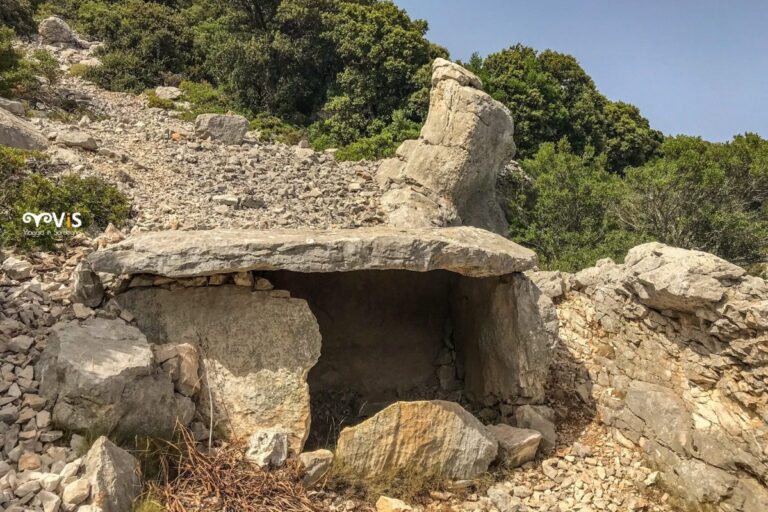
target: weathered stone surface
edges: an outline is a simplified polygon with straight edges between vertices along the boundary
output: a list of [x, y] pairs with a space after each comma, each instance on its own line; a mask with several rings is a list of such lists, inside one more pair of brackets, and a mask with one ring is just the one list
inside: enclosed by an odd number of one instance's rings
[[536, 264], [536, 254], [500, 236], [476, 228], [457, 227], [453, 228], [400, 230], [389, 228], [365, 228], [349, 230], [303, 231], [266, 231], [230, 230], [182, 232], [170, 231], [142, 234], [90, 255], [88, 259], [95, 271], [117, 274], [153, 274], [174, 277], [185, 277], [255, 270], [288, 270], [300, 272], [341, 272], [359, 270], [406, 270], [415, 271], [446, 270], [473, 277], [486, 277], [523, 271]]
[[0, 97], [0, 109], [3, 109], [17, 116], [24, 116], [25, 112], [24, 106], [21, 102], [12, 100], [5, 99]]
[[525, 274], [541, 291], [545, 295], [552, 299], [558, 299], [564, 296], [566, 291], [566, 287], [565, 278], [562, 272], [558, 271], [526, 271]]
[[557, 341], [558, 324], [554, 304], [523, 274], [514, 274], [500, 279], [489, 278], [481, 280], [462, 280], [454, 293], [453, 310], [457, 338], [476, 341], [467, 343], [462, 347], [466, 370], [465, 387], [467, 394], [477, 400], [492, 403], [512, 397], [523, 397], [534, 403], [543, 400], [551, 356], [551, 348]]
[[174, 393], [172, 381], [168, 375], [157, 371], [149, 345], [141, 332], [119, 320], [94, 318], [83, 322], [62, 322], [54, 326], [38, 369], [41, 378], [40, 393], [53, 404], [53, 419], [58, 425], [76, 431], [96, 431], [167, 436], [173, 432], [177, 418], [184, 424], [190, 422], [194, 407], [189, 399]]
[[325, 476], [332, 466], [334, 458], [334, 454], [329, 450], [325, 449], [316, 450], [316, 451], [300, 453], [299, 458], [304, 467], [305, 472], [302, 481], [303, 485], [307, 488], [311, 487], [321, 480]]
[[711, 254], [672, 247], [657, 243], [650, 243], [635, 247], [628, 252], [625, 261], [626, 270], [635, 274], [645, 294], [640, 297], [641, 302], [656, 309], [669, 309], [687, 312], [693, 312], [698, 308], [716, 303], [721, 300], [729, 284], [745, 275], [745, 270]]
[[75, 302], [81, 303], [89, 307], [96, 307], [102, 302], [104, 295], [104, 288], [97, 274], [91, 268], [87, 261], [82, 261], [75, 270], [73, 274], [74, 275], [73, 286], [74, 291], [72, 299]]
[[517, 428], [504, 424], [500, 424], [487, 427], [497, 440], [499, 444], [499, 458], [502, 464], [508, 467], [512, 468], [520, 466], [534, 459], [536, 455], [542, 437], [541, 433], [535, 430], [521, 428]]
[[[289, 433], [290, 448], [299, 454], [308, 433], [309, 421], [309, 392], [306, 380], [309, 370], [319, 359], [321, 339], [317, 322], [305, 300], [273, 297], [270, 292], [253, 292], [245, 287], [226, 285], [213, 287], [168, 290], [156, 288], [135, 288], [115, 297], [121, 307], [134, 315], [138, 326], [152, 343], [192, 343], [200, 346], [203, 369], [203, 384], [208, 383], [215, 407], [214, 422], [233, 438], [244, 438], [259, 430], [280, 428]], [[208, 391], [199, 392], [201, 402], [199, 412], [208, 415]]]
[[1, 269], [10, 279], [21, 280], [26, 279], [32, 276], [33, 268], [29, 262], [23, 259], [11, 256], [5, 259], [2, 263]]
[[[761, 279], [746, 275], [744, 270], [710, 254], [649, 243], [631, 249], [622, 265], [605, 259], [573, 276], [573, 284], [560, 308], [561, 332], [569, 347], [589, 365], [591, 395], [596, 400], [602, 421], [616, 428], [615, 437], [623, 446], [640, 445], [651, 464], [660, 471], [660, 483], [688, 507], [739, 511], [768, 509], [768, 490], [761, 482], [768, 482], [768, 462], [763, 448], [768, 440], [768, 400], [764, 378], [768, 362], [763, 355], [768, 345], [768, 285]], [[580, 347], [590, 347], [589, 354]]]
[[210, 138], [215, 141], [226, 144], [234, 145], [242, 143], [245, 135], [249, 128], [248, 120], [244, 116], [234, 115], [210, 114], [202, 114], [197, 117], [195, 124], [195, 132], [198, 137], [205, 138]]
[[351, 471], [360, 478], [386, 478], [405, 470], [427, 475], [441, 476], [449, 478], [472, 478], [485, 471], [497, 455], [498, 445], [496, 440], [478, 420], [456, 403], [441, 401], [396, 402], [359, 425], [342, 430], [337, 444], [336, 457], [342, 467]]
[[404, 502], [398, 499], [388, 497], [384, 496], [380, 496], [375, 505], [376, 507], [376, 512], [411, 512], [413, 509]]
[[158, 98], [166, 100], [175, 100], [179, 99], [182, 95], [182, 91], [176, 87], [172, 87], [160, 86], [155, 89], [155, 93]]
[[554, 423], [551, 418], [547, 418], [541, 411], [534, 407], [527, 405], [523, 405], [516, 410], [515, 415], [517, 425], [521, 428], [533, 430], [539, 432], [541, 435], [540, 447], [546, 452], [553, 450], [557, 441], [557, 435]]
[[85, 132], [77, 130], [71, 131], [63, 131], [59, 133], [56, 138], [56, 141], [69, 147], [74, 147], [92, 151], [98, 150], [98, 143], [94, 137]]
[[138, 462], [132, 455], [117, 446], [108, 439], [102, 435], [92, 446], [83, 460], [85, 468], [85, 477], [90, 483], [91, 490], [89, 503], [100, 508], [104, 512], [124, 512], [132, 509], [133, 503], [141, 492], [141, 486], [138, 476]]
[[[385, 161], [384, 170], [388, 177], [383, 182], [387, 188], [390, 182], [398, 184], [384, 194], [382, 201], [388, 210], [390, 224], [400, 227], [413, 227], [408, 224], [416, 216], [406, 213], [411, 207], [410, 203], [400, 203], [386, 198], [390, 195], [402, 195], [401, 188], [414, 188], [410, 184], [415, 183], [427, 190], [425, 197], [432, 195], [449, 197], [463, 225], [477, 226], [499, 233], [506, 233], [506, 221], [496, 198], [496, 181], [499, 173], [514, 154], [513, 121], [507, 108], [480, 90], [482, 84], [476, 76], [459, 66], [442, 59], [436, 59], [433, 65], [432, 87], [428, 117], [417, 141], [405, 141], [398, 150], [396, 159]], [[432, 218], [428, 222], [439, 224], [442, 220], [433, 217], [439, 209], [425, 210]]]
[[665, 387], [640, 381], [634, 381], [629, 384], [626, 401], [629, 410], [644, 422], [645, 426], [644, 434], [648, 437], [654, 439], [674, 451], [683, 453], [690, 448], [692, 430], [692, 422], [690, 413], [686, 409], [684, 402], [674, 391]]
[[21, 149], [30, 150], [43, 150], [48, 146], [48, 142], [44, 136], [30, 123], [23, 119], [3, 109], [0, 109], [0, 145]]
[[276, 468], [282, 466], [285, 462], [288, 456], [288, 436], [286, 432], [280, 430], [268, 429], [255, 432], [251, 435], [248, 442], [248, 448], [246, 457], [257, 465], [262, 468]]
[[48, 44], [62, 43], [65, 44], [76, 44], [78, 40], [75, 34], [66, 22], [62, 19], [56, 16], [52, 16], [45, 19], [39, 24], [38, 31], [44, 42]]

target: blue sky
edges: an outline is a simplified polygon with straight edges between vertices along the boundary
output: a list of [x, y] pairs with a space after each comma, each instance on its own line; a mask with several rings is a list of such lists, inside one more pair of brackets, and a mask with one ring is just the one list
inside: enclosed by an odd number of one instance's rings
[[768, 0], [412, 0], [394, 0], [414, 18], [426, 19], [430, 24], [429, 39], [447, 48], [453, 59], [467, 59], [474, 50], [486, 55], [519, 42], [540, 50], [549, 48], [574, 55], [607, 97], [637, 105], [653, 126], [667, 134], [685, 133], [716, 141], [729, 140], [734, 134], [752, 131], [768, 139]]

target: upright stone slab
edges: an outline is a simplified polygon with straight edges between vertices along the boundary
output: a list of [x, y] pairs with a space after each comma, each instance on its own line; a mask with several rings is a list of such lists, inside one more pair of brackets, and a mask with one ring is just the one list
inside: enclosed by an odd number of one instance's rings
[[[203, 381], [209, 383], [214, 405], [214, 422], [234, 438], [245, 438], [257, 430], [279, 428], [289, 432], [290, 448], [299, 453], [308, 433], [310, 416], [307, 374], [320, 356], [321, 338], [317, 322], [304, 299], [276, 298], [271, 291], [253, 291], [240, 285], [168, 290], [157, 288], [133, 289], [116, 297], [120, 305], [134, 315], [140, 328], [151, 342], [159, 344], [190, 342], [200, 347], [203, 363]], [[205, 415], [208, 410], [208, 390], [204, 388], [200, 393], [199, 411]]]

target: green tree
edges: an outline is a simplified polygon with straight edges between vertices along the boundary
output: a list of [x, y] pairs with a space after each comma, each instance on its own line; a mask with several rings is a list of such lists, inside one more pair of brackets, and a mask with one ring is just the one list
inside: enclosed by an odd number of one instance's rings
[[542, 143], [566, 139], [575, 153], [582, 153], [589, 145], [598, 154], [606, 153], [609, 171], [620, 172], [628, 165], [642, 165], [656, 152], [661, 139], [661, 133], [651, 129], [647, 120], [641, 116], [637, 108], [627, 104], [610, 102], [597, 89], [593, 81], [572, 56], [549, 50], [540, 52], [519, 44], [482, 59], [478, 54], [473, 55], [467, 66], [483, 80], [486, 91], [509, 108], [515, 120], [515, 137], [519, 158], [528, 158], [535, 154]]
[[711, 252], [736, 263], [747, 264], [765, 259], [768, 254], [768, 142], [753, 133], [734, 137], [733, 141], [723, 144], [707, 142], [697, 137], [679, 136], [665, 140], [660, 149], [660, 157], [640, 167], [628, 169], [626, 173], [627, 193], [616, 210], [626, 228], [645, 233], [662, 242], [680, 247]]
[[533, 158], [521, 160], [521, 170], [515, 175], [510, 200], [510, 237], [535, 250], [539, 256], [543, 267], [572, 271], [591, 265], [598, 259], [606, 256], [621, 259], [628, 249], [637, 243], [642, 237], [621, 228], [611, 210], [611, 206], [621, 199], [623, 192], [621, 177], [606, 171], [606, 155], [596, 156], [591, 148], [587, 148], [583, 155], [574, 154], [566, 139], [556, 143], [543, 143]]

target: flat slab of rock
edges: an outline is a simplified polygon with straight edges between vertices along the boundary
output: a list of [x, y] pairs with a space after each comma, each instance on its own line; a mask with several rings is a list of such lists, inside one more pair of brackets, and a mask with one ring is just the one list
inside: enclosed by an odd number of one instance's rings
[[370, 228], [314, 231], [304, 230], [265, 231], [247, 230], [169, 231], [142, 234], [90, 255], [89, 260], [94, 271], [116, 274], [152, 274], [177, 278], [256, 270], [286, 270], [300, 272], [340, 272], [364, 270], [405, 270], [422, 272], [434, 270], [445, 270], [473, 277], [489, 277], [524, 271], [534, 266], [538, 260], [534, 252], [500, 236], [481, 229], [468, 227], [400, 230], [391, 228]]
[[512, 468], [520, 466], [534, 459], [536, 455], [542, 436], [538, 431], [529, 429], [517, 428], [504, 424], [499, 424], [488, 427], [491, 432], [499, 442], [499, 458], [506, 467]]
[[[305, 300], [273, 297], [270, 291], [253, 292], [247, 287], [226, 285], [214, 287], [185, 288], [173, 290], [157, 288], [136, 288], [118, 295], [116, 299], [124, 311], [130, 311], [151, 343], [193, 343], [200, 347], [203, 368], [204, 384], [209, 383], [214, 405], [214, 420], [219, 428], [233, 438], [244, 438], [259, 430], [279, 428], [287, 432], [291, 449], [299, 454], [308, 433], [310, 417], [309, 389], [306, 380], [309, 371], [319, 359], [321, 339], [318, 323]], [[207, 388], [199, 393], [201, 403], [198, 410], [208, 415], [209, 405]]]
[[342, 430], [337, 444], [336, 459], [341, 466], [360, 478], [390, 478], [402, 471], [424, 475], [460, 479], [472, 478], [486, 471], [497, 455], [498, 443], [492, 434], [473, 416], [457, 403], [436, 400], [432, 401], [397, 402], [359, 425]]

